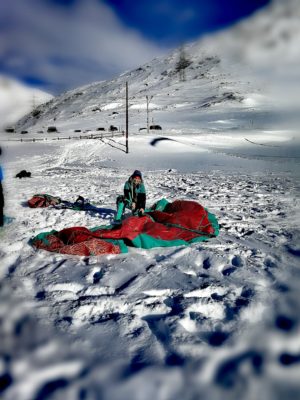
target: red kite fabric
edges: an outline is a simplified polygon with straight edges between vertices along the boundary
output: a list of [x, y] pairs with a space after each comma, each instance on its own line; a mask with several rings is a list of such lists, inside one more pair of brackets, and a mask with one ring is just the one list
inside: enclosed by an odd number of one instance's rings
[[47, 194], [37, 194], [32, 197], [32, 198], [28, 200], [28, 206], [31, 208], [45, 208], [50, 206], [51, 205], [56, 205], [60, 203], [61, 201], [61, 199], [57, 197], [52, 196]]
[[159, 211], [153, 205], [153, 211], [149, 211], [143, 217], [131, 216], [123, 220], [122, 224], [117, 226], [101, 227], [97, 227], [90, 230], [84, 227], [76, 227], [68, 228], [58, 232], [54, 231], [47, 233], [43, 233], [32, 239], [31, 244], [37, 248], [66, 254], [93, 255], [98, 255], [108, 253], [116, 254], [127, 251], [127, 245], [139, 248], [167, 247], [170, 246], [187, 245], [191, 243], [205, 240], [218, 235], [219, 229], [217, 221], [214, 215], [210, 213], [201, 205], [195, 201], [177, 200], [172, 203], [168, 203], [164, 205], [163, 211]]
[[32, 240], [33, 247], [63, 254], [79, 255], [84, 256], [110, 254], [117, 254], [121, 253], [121, 248], [119, 244], [115, 244], [98, 238], [97, 234], [84, 227], [73, 227], [58, 231], [53, 231], [46, 233], [42, 233]]

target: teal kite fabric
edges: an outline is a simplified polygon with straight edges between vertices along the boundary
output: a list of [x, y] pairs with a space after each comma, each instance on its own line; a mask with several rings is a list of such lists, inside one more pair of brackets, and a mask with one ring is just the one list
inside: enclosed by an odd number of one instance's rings
[[37, 248], [67, 254], [90, 255], [97, 255], [111, 253], [117, 254], [128, 251], [127, 246], [148, 249], [155, 247], [165, 247], [187, 245], [197, 242], [205, 241], [217, 236], [219, 233], [219, 227], [218, 222], [215, 216], [207, 211], [204, 207], [195, 201], [177, 200], [171, 203], [163, 198], [148, 210], [143, 217], [131, 216], [124, 219], [120, 225], [114, 226], [102, 226], [96, 227], [90, 230], [84, 227], [71, 227], [58, 232], [54, 231], [40, 234], [31, 240], [31, 244]]

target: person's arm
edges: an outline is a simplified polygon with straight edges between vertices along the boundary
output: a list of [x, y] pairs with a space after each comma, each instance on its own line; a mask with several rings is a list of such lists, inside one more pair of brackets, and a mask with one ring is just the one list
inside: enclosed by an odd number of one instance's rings
[[124, 198], [127, 205], [130, 206], [132, 201], [131, 199], [131, 195], [130, 186], [128, 182], [129, 181], [127, 181], [124, 186]]

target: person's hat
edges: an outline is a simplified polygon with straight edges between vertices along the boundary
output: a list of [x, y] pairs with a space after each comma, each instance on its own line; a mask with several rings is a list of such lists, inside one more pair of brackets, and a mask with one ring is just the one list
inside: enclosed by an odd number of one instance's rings
[[140, 177], [141, 180], [142, 178], [142, 174], [139, 170], [135, 170], [132, 175], [132, 178], [136, 177]]

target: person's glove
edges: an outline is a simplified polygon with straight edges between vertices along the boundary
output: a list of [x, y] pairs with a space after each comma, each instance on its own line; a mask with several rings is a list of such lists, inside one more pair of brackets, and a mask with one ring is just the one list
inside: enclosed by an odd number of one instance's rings
[[145, 215], [144, 214], [144, 209], [142, 208], [140, 209], [139, 210], [138, 215], [141, 216]]

